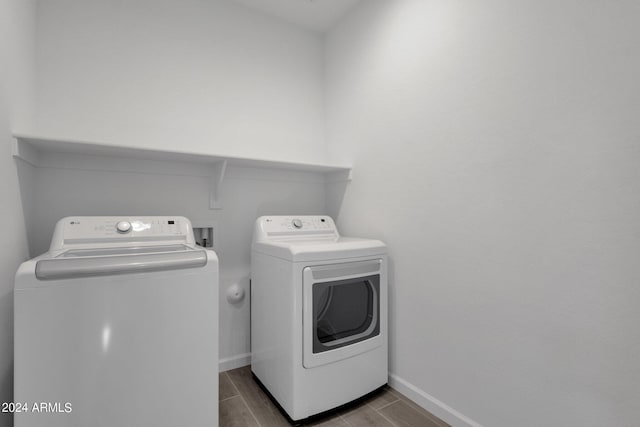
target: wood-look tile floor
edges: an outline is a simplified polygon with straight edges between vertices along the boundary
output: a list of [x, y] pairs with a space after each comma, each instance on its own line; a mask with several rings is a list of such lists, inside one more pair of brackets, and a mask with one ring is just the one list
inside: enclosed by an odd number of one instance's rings
[[[417, 405], [394, 389], [386, 386], [383, 390], [361, 402], [320, 419], [305, 425], [321, 427], [449, 427], [449, 425]], [[249, 366], [220, 373], [219, 405], [220, 415], [220, 427], [287, 427], [291, 425], [260, 387], [253, 379]]]

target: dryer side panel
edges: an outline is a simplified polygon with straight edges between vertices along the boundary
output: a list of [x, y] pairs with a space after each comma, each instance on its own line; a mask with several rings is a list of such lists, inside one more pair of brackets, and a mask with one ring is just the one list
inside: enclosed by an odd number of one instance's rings
[[301, 302], [295, 289], [301, 286], [301, 278], [294, 279], [293, 263], [253, 251], [252, 256], [251, 304], [251, 363], [252, 371], [278, 401], [283, 408], [288, 411], [293, 400], [293, 372], [301, 357], [301, 335], [299, 335], [301, 318], [299, 314]]

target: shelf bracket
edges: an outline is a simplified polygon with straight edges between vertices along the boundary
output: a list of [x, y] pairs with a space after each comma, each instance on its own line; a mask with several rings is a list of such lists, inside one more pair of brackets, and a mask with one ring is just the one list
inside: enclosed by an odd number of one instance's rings
[[213, 164], [211, 170], [210, 182], [209, 203], [209, 209], [222, 209], [220, 201], [220, 196], [222, 184], [223, 182], [227, 164], [227, 160], [222, 160]]

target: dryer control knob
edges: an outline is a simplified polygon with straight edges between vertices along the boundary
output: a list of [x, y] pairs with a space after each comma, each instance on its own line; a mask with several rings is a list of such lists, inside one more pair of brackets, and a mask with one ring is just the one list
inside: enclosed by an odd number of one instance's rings
[[295, 228], [302, 228], [303, 224], [301, 220], [299, 219], [296, 219], [292, 220], [292, 223]]
[[116, 228], [119, 233], [127, 233], [130, 231], [131, 231], [132, 226], [130, 222], [126, 221], [121, 221], [116, 224]]

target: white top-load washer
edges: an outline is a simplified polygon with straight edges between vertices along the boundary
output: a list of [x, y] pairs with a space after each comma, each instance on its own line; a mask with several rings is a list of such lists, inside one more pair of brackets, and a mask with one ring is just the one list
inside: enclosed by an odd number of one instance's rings
[[251, 322], [252, 372], [292, 420], [298, 421], [348, 403], [385, 385], [388, 379], [387, 295], [387, 247], [379, 240], [341, 237], [332, 219], [327, 216], [264, 216], [256, 220], [252, 249]]
[[216, 253], [196, 247], [190, 221], [182, 217], [81, 217], [66, 217], [57, 223], [49, 252], [22, 264], [17, 272], [15, 284], [15, 362], [14, 394], [16, 427], [59, 427], [217, 426], [218, 418], [218, 263]]

